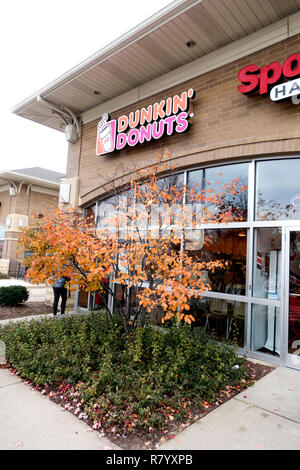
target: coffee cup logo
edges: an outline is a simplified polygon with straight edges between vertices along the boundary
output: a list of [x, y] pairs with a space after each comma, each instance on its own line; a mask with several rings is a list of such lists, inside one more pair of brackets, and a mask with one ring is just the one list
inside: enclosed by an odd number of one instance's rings
[[115, 147], [116, 125], [116, 121], [114, 120], [109, 121], [109, 117], [107, 114], [103, 114], [101, 121], [98, 124], [97, 135], [96, 154], [99, 155], [112, 152]]

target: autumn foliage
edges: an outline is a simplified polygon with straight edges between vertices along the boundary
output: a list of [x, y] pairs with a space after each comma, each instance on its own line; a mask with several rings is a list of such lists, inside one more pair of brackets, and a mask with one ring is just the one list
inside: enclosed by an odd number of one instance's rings
[[112, 319], [114, 314], [120, 314], [127, 330], [134, 328], [148, 316], [158, 315], [163, 322], [174, 317], [179, 321], [190, 323], [195, 319], [189, 312], [191, 299], [199, 297], [209, 289], [204, 273], [223, 267], [221, 261], [204, 261], [193, 256], [193, 250], [201, 248], [203, 244], [203, 224], [232, 221], [233, 210], [226, 207], [225, 201], [237, 197], [243, 189], [237, 180], [216, 190], [206, 185], [204, 189], [200, 185], [185, 186], [180, 175], [173, 175], [162, 178], [158, 176], [163, 171], [167, 172], [171, 170], [161, 161], [146, 170], [137, 169], [126, 189], [120, 196], [112, 189], [110, 201], [99, 205], [96, 220], [83, 217], [72, 209], [56, 210], [54, 214], [38, 220], [35, 225], [25, 229], [21, 242], [26, 251], [32, 254], [25, 260], [28, 267], [27, 279], [34, 283], [46, 282], [51, 284], [54, 277], [68, 276], [71, 280], [69, 284], [71, 288], [80, 288], [99, 295], [108, 318]]

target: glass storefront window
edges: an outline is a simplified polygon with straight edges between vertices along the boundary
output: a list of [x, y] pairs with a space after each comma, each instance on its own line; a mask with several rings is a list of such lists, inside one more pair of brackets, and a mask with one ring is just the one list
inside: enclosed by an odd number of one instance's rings
[[130, 304], [130, 308], [129, 313], [134, 316], [139, 305], [139, 300], [137, 294], [142, 288], [138, 288], [135, 286], [128, 288], [127, 286], [116, 283], [114, 285], [114, 314], [121, 314], [125, 310], [127, 306], [127, 302], [131, 303]]
[[288, 323], [288, 352], [291, 354], [299, 354], [300, 346], [300, 231], [290, 231], [290, 241], [289, 264], [289, 300]]
[[86, 208], [85, 213], [85, 218], [89, 220], [89, 222], [93, 222], [95, 221], [96, 213], [96, 204], [94, 204]]
[[211, 270], [207, 270], [206, 277], [206, 281], [210, 286], [212, 291], [230, 294], [241, 295], [245, 295], [246, 275], [247, 236], [247, 229], [233, 229], [215, 229], [195, 230], [193, 237], [193, 241], [188, 241], [186, 247], [190, 254], [198, 260], [207, 262], [214, 261], [220, 261], [224, 264], [222, 268]]
[[247, 310], [247, 304], [243, 302], [231, 301], [213, 298], [194, 299], [191, 303], [191, 312], [195, 318], [195, 326], [202, 326], [206, 333], [211, 333], [220, 340], [232, 340], [237, 343], [240, 347], [244, 347], [246, 340]]
[[78, 299], [78, 306], [82, 308], [88, 308], [89, 298], [89, 293], [82, 289], [79, 290]]
[[251, 328], [251, 350], [274, 355], [280, 355], [280, 309], [272, 306], [262, 305], [254, 304], [256, 305], [252, 305]]
[[255, 196], [256, 204], [255, 212], [256, 216], [256, 220], [261, 220], [300, 219], [300, 159], [285, 159], [283, 160], [275, 160], [261, 161], [256, 163], [256, 192]]
[[281, 288], [280, 284], [281, 274], [281, 229], [277, 228], [256, 228], [254, 234], [253, 288], [253, 296], [273, 300], [279, 300], [281, 296], [280, 294]]
[[119, 202], [119, 198], [118, 194], [108, 198], [102, 201], [99, 201], [97, 208], [96, 219], [96, 225], [97, 227], [106, 228], [110, 227], [112, 220], [115, 216], [118, 209]]
[[115, 283], [114, 286], [114, 313], [116, 314], [120, 314], [122, 310], [126, 307], [126, 294], [125, 290], [129, 289], [125, 286], [120, 284]]
[[242, 164], [227, 165], [197, 170], [188, 172], [188, 188], [192, 188], [195, 193], [205, 194], [204, 206], [208, 209], [211, 214], [212, 219], [228, 216], [233, 221], [243, 221], [247, 220], [248, 208], [248, 163], [240, 163]]
[[163, 197], [161, 202], [169, 202], [173, 203], [182, 204], [183, 200], [183, 173], [179, 174], [176, 174], [164, 177], [158, 180], [158, 186], [161, 190], [163, 196], [168, 195], [172, 196], [171, 197], [170, 201], [162, 200], [165, 198]]

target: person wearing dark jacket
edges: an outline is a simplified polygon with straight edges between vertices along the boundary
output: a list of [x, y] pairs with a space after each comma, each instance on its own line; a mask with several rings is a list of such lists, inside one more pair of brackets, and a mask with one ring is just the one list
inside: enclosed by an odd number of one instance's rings
[[57, 315], [57, 311], [59, 300], [60, 296], [61, 298], [61, 315], [64, 315], [67, 299], [67, 289], [64, 284], [70, 280], [66, 277], [62, 277], [58, 279], [57, 280], [54, 276], [54, 284], [52, 285], [54, 294], [53, 311], [53, 315], [55, 316]]

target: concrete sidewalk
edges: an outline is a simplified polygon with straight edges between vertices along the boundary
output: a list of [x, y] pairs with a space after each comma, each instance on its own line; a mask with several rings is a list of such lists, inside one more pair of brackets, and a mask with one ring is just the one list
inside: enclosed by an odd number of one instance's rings
[[111, 450], [119, 448], [105, 438], [99, 438], [99, 433], [95, 431], [87, 432], [90, 428], [83, 422], [67, 411], [62, 411], [62, 408], [42, 395], [40, 392], [32, 390], [30, 386], [23, 383], [17, 376], [13, 375], [6, 369], [0, 369], [0, 450], [15, 450], [19, 449], [30, 450], [105, 450], [108, 446]]
[[203, 418], [175, 436], [175, 438], [162, 445], [160, 449], [171, 450], [254, 450], [300, 450], [300, 371], [284, 368], [277, 368], [252, 386], [216, 409]]

